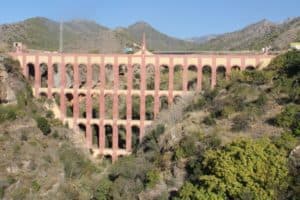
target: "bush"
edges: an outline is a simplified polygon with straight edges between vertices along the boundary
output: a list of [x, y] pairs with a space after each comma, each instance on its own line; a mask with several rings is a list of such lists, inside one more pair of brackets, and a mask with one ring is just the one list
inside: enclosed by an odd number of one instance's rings
[[12, 121], [16, 119], [17, 118], [17, 114], [18, 110], [15, 106], [0, 106], [0, 123], [4, 122], [5, 121]]
[[41, 187], [39, 183], [35, 180], [31, 182], [33, 183], [31, 184], [34, 191], [37, 192], [39, 191]]
[[160, 177], [159, 171], [155, 170], [151, 170], [147, 172], [146, 177], [146, 186], [147, 188], [151, 188], [155, 186], [159, 181]]
[[34, 120], [36, 120], [38, 128], [42, 131], [44, 135], [46, 135], [50, 134], [51, 130], [51, 128], [49, 124], [47, 119], [43, 117], [38, 117]]
[[240, 131], [244, 131], [248, 129], [249, 127], [249, 120], [250, 120], [248, 115], [246, 114], [240, 114], [233, 118], [232, 123], [232, 125], [231, 130], [236, 132]]
[[298, 105], [292, 104], [287, 106], [286, 106], [283, 112], [276, 116], [275, 120], [275, 124], [281, 127], [291, 129], [294, 134], [298, 136], [300, 135], [300, 106]]
[[203, 119], [203, 123], [206, 125], [211, 126], [216, 124], [215, 118], [214, 120], [213, 118], [210, 114], [209, 116], [207, 116]]

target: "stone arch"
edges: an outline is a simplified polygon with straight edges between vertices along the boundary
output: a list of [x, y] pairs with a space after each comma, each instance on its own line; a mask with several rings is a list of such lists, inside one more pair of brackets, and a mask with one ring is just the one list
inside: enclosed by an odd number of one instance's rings
[[113, 65], [111, 64], [106, 64], [105, 67], [105, 89], [111, 90], [112, 88], [113, 90], [114, 84], [114, 80]]
[[131, 127], [132, 137], [131, 135], [132, 139], [131, 137], [132, 146], [132, 149], [136, 148], [138, 145], [140, 141], [140, 128], [136, 125], [135, 125]]
[[241, 67], [237, 65], [235, 65], [231, 67], [231, 71], [240, 71], [241, 69]]
[[120, 64], [118, 69], [119, 71], [119, 89], [124, 90], [128, 89], [127, 88], [127, 83], [128, 73], [128, 69], [127, 65], [123, 64]]
[[99, 127], [97, 124], [93, 124], [91, 125], [92, 133], [92, 145], [95, 147], [99, 148], [99, 143], [100, 145], [99, 140], [100, 140]]
[[189, 65], [191, 66], [188, 66], [188, 90], [191, 91], [195, 91], [197, 87], [197, 66], [193, 65]]
[[169, 66], [165, 65], [161, 65], [159, 68], [160, 74], [160, 90], [168, 90], [169, 86]]
[[56, 92], [55, 91], [52, 95], [52, 97], [55, 103], [59, 106], [60, 106], [60, 94]]
[[141, 66], [138, 64], [134, 64], [132, 67], [133, 79], [132, 81], [133, 85], [133, 89], [140, 89], [141, 87], [140, 88], [141, 80]]
[[174, 90], [183, 90], [182, 85], [183, 87], [183, 66], [181, 65], [175, 65], [174, 70], [174, 83], [173, 81], [174, 86]]
[[146, 89], [149, 90], [154, 90], [155, 88], [155, 66], [152, 64], [148, 64], [146, 67]]
[[169, 107], [168, 102], [168, 97], [166, 95], [162, 95], [162, 97], [161, 95], [159, 99], [160, 101], [160, 111], [163, 110], [168, 109], [168, 105]]
[[113, 146], [113, 130], [112, 126], [107, 124], [107, 125], [104, 126], [105, 132], [105, 147], [108, 148], [112, 148]]
[[48, 86], [48, 65], [45, 63], [41, 63], [39, 67], [40, 67], [40, 74], [41, 80], [40, 78], [41, 83], [41, 87], [43, 88], [47, 88]]
[[78, 129], [80, 133], [84, 135], [84, 138], [86, 138], [86, 125], [82, 123], [79, 123], [78, 125]]
[[[84, 64], [79, 64], [78, 69], [79, 67], [78, 71], [79, 75], [78, 73], [79, 79], [79, 88], [86, 88], [87, 86], [87, 66]], [[89, 78], [91, 78], [90, 76]]]
[[43, 92], [40, 92], [39, 94], [39, 98], [44, 100], [47, 99], [47, 93]]
[[100, 108], [99, 103], [100, 99], [99, 94], [92, 94], [92, 118], [96, 119], [100, 118], [100, 110], [99, 110]]
[[26, 67], [27, 69], [28, 79], [31, 84], [33, 84], [35, 80], [35, 74], [36, 76], [35, 67], [33, 63], [28, 63]]
[[79, 108], [79, 118], [86, 118], [86, 94], [82, 93], [81, 92], [78, 96]]
[[123, 125], [118, 125], [118, 148], [122, 149], [126, 149], [126, 127]]
[[61, 85], [61, 71], [60, 64], [56, 63], [55, 63], [51, 66], [53, 66], [53, 87], [55, 88], [59, 88]]
[[182, 96], [178, 95], [176, 95], [175, 97], [174, 95], [173, 101], [175, 104], [180, 103], [178, 102], [182, 101]]
[[119, 111], [118, 109], [119, 115], [118, 114], [119, 118], [120, 119], [125, 120], [127, 117], [127, 108], [126, 95], [119, 95], [118, 98], [118, 107]]
[[111, 94], [105, 94], [104, 98], [105, 108], [105, 114], [104, 118], [107, 119], [112, 119], [113, 115], [113, 95]]
[[73, 117], [74, 113], [74, 102], [73, 104], [74, 97], [72, 93], [67, 93], [65, 94], [66, 104], [66, 117], [71, 118]]
[[135, 120], [139, 120], [140, 118], [140, 96], [138, 95], [133, 95], [132, 98], [132, 119]]
[[151, 95], [147, 95], [146, 98], [146, 120], [154, 120], [154, 97]]
[[92, 88], [98, 88], [96, 89], [100, 88], [101, 81], [100, 80], [100, 65], [96, 64], [92, 64]]
[[246, 66], [245, 70], [248, 71], [254, 71], [256, 69], [253, 65], [249, 65], [247, 66]]
[[66, 64], [66, 87], [69, 88], [73, 88], [74, 82], [74, 68], [72, 64], [68, 63], [69, 64]]
[[212, 67], [208, 65], [206, 65], [202, 67], [202, 89], [207, 90], [209, 90], [211, 88], [212, 74]]
[[222, 65], [221, 65], [217, 67], [216, 72], [217, 77], [216, 81], [217, 79], [217, 84], [218, 84], [226, 79], [226, 67]]

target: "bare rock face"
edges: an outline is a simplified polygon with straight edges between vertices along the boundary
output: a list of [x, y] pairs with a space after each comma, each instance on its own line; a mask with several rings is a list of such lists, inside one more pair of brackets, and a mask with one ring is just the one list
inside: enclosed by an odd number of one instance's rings
[[14, 92], [10, 86], [9, 85], [7, 81], [8, 77], [8, 74], [5, 68], [1, 63], [0, 66], [0, 103], [4, 103], [13, 104], [17, 102], [16, 100], [16, 96]]
[[5, 104], [16, 104], [17, 102], [17, 95], [18, 93], [26, 88], [26, 84], [20, 80], [24, 80], [20, 71], [18, 64], [10, 58], [6, 57], [7, 56], [0, 55], [0, 103]]

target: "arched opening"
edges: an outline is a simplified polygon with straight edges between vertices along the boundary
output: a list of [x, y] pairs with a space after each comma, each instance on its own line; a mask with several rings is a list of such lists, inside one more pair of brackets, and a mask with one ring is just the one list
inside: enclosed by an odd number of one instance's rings
[[106, 64], [105, 67], [105, 89], [107, 89], [109, 90], [113, 89], [114, 84], [114, 80], [113, 65], [111, 64]]
[[39, 98], [43, 100], [46, 100], [47, 98], [47, 94], [44, 92], [40, 92], [39, 94]]
[[79, 118], [86, 118], [86, 95], [82, 93], [81, 92], [78, 96], [79, 106]]
[[140, 97], [137, 95], [133, 95], [132, 98], [132, 119], [135, 120], [139, 120], [140, 118]]
[[146, 120], [154, 120], [154, 97], [151, 95], [147, 95], [146, 98]]
[[32, 84], [33, 84], [35, 80], [35, 67], [32, 63], [28, 63], [27, 66], [28, 75], [28, 79], [31, 85]]
[[113, 140], [112, 142], [113, 138], [112, 136], [113, 134], [113, 130], [111, 125], [105, 125], [105, 147], [108, 148], [112, 148], [113, 144]]
[[99, 148], [99, 138], [100, 140], [99, 133], [99, 126], [95, 124], [93, 124], [92, 127], [92, 141], [93, 147]]
[[41, 63], [40, 66], [41, 84], [42, 89], [43, 88], [47, 88], [48, 86], [48, 67], [46, 63]]
[[174, 68], [174, 90], [182, 90], [183, 80], [183, 67], [180, 65], [176, 65]]
[[60, 106], [60, 94], [58, 93], [53, 93], [52, 96], [55, 103], [59, 106]]
[[120, 66], [119, 64], [119, 89], [124, 90], [128, 89], [127, 88], [127, 76], [128, 78], [127, 74], [128, 70], [126, 65], [125, 64], [121, 64]]
[[65, 93], [66, 105], [66, 116], [70, 118], [73, 117], [74, 112], [72, 111], [74, 111], [73, 104], [73, 98], [74, 100], [73, 95], [74, 94], [68, 93], [66, 95]]
[[[87, 84], [87, 66], [84, 64], [80, 64], [79, 67], [79, 88], [86, 88]], [[89, 78], [91, 78], [90, 76]]]
[[100, 66], [97, 64], [93, 64], [92, 67], [92, 88], [98, 88], [96, 89], [100, 88]]
[[122, 149], [126, 149], [126, 129], [123, 125], [119, 125], [118, 128], [118, 148]]
[[212, 69], [209, 65], [205, 65], [204, 67], [203, 65], [202, 72], [202, 89], [205, 90], [209, 90], [211, 87], [211, 83]]
[[160, 96], [160, 111], [163, 110], [168, 109], [168, 100], [167, 96]]
[[99, 103], [99, 95], [97, 94], [93, 94], [92, 97], [92, 118], [96, 119], [100, 118]]
[[55, 88], [59, 88], [61, 85], [61, 78], [60, 65], [58, 63], [54, 63], [56, 64], [53, 64], [53, 82], [54, 80], [53, 87]]
[[226, 80], [226, 70], [225, 66], [218, 66], [217, 69], [217, 84], [219, 85]]
[[141, 74], [140, 76], [141, 68], [139, 64], [134, 64], [133, 67], [133, 89], [140, 89], [141, 79]]
[[106, 94], [104, 98], [105, 98], [105, 119], [112, 119], [113, 113], [112, 114], [113, 110], [113, 98], [111, 94]]
[[159, 69], [160, 69], [160, 90], [168, 90], [169, 86], [169, 67], [166, 65], [161, 65]]
[[131, 143], [132, 141], [132, 149], [136, 148], [138, 146], [140, 139], [139, 140], [140, 132], [140, 128], [137, 126], [132, 126], [131, 130], [132, 132], [132, 136], [131, 141], [132, 139]]
[[197, 87], [197, 71], [198, 71], [196, 66], [194, 65], [190, 65], [188, 68], [188, 91], [195, 91]]
[[82, 123], [81, 122], [78, 126], [79, 128], [79, 132], [84, 135], [84, 138], [86, 138], [86, 125]]
[[233, 67], [232, 65], [231, 71], [240, 71], [241, 70], [240, 66], [234, 65]]
[[106, 155], [102, 158], [105, 159], [102, 161], [106, 164], [111, 164], [112, 162], [112, 156], [110, 155]]
[[72, 64], [67, 64], [66, 67], [66, 87], [69, 88], [73, 88], [74, 80], [74, 68]]
[[146, 89], [149, 90], [154, 90], [155, 88], [155, 66], [151, 64], [150, 64], [146, 66]]
[[255, 67], [251, 65], [247, 66], [245, 69], [248, 71], [254, 71], [255, 69]]
[[119, 119], [125, 120], [126, 119], [127, 109], [126, 96], [124, 95], [119, 95], [118, 103], [119, 115]]
[[173, 102], [176, 104], [180, 102], [181, 100], [182, 102], [182, 97], [180, 95], [176, 95], [173, 99]]

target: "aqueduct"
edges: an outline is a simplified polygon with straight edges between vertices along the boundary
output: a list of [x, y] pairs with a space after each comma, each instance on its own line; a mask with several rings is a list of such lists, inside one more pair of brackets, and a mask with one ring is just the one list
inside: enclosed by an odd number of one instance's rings
[[[59, 115], [60, 119], [76, 131], [81, 130], [85, 133], [86, 141], [88, 148], [96, 148], [102, 156], [111, 156], [114, 161], [120, 156], [129, 154], [135, 141], [142, 138], [146, 127], [155, 119], [160, 110], [166, 107], [180, 97], [191, 91], [199, 91], [204, 87], [214, 87], [220, 79], [227, 78], [233, 69], [248, 70], [265, 67], [274, 56], [260, 53], [224, 53], [188, 54], [151, 54], [147, 49], [144, 41], [141, 50], [134, 54], [76, 54], [45, 52], [30, 52], [17, 51], [11, 55], [19, 60], [25, 77], [32, 81], [34, 96], [43, 96], [56, 99], [60, 111]], [[138, 106], [132, 105], [136, 102]]]

